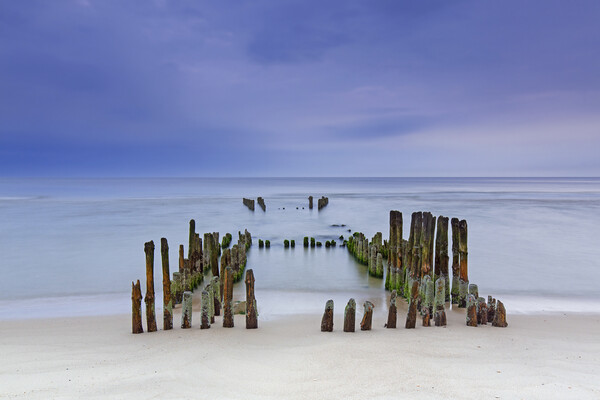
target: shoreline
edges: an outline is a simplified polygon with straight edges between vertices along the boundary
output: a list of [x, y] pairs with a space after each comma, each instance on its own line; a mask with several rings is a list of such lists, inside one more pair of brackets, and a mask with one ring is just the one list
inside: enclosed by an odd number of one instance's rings
[[194, 311], [192, 329], [179, 329], [180, 310], [174, 312], [174, 330], [132, 335], [130, 315], [57, 318], [3, 321], [0, 327], [0, 349], [4, 361], [0, 367], [0, 397], [15, 398], [159, 398], [290, 399], [316, 398], [347, 399], [382, 398], [516, 398], [597, 398], [600, 393], [596, 378], [600, 373], [600, 315], [508, 315], [509, 328], [497, 328], [490, 326], [466, 327], [463, 310], [448, 312], [448, 327], [404, 329], [405, 305], [399, 306], [398, 329], [383, 329], [385, 309], [374, 315], [372, 332], [361, 332], [358, 326], [362, 313], [362, 305], [357, 309], [357, 332], [343, 333], [343, 308], [338, 305], [334, 313], [334, 332], [320, 333], [321, 314], [304, 314], [264, 320], [259, 317], [259, 330], [245, 330], [244, 315], [235, 315], [235, 328], [229, 329], [221, 327], [222, 317], [216, 317], [216, 324], [207, 330], [199, 330], [200, 314]]

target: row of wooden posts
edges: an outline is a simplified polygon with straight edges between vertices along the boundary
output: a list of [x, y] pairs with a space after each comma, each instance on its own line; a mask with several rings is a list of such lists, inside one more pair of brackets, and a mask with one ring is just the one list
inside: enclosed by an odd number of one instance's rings
[[[490, 320], [495, 327], [507, 327], [506, 312], [503, 304], [489, 296], [487, 305], [483, 298], [479, 298], [477, 294], [469, 294], [469, 304], [467, 308], [466, 321], [467, 326], [486, 325]], [[447, 320], [444, 307], [444, 280], [438, 279], [436, 287], [435, 299], [432, 306], [421, 306], [422, 326], [427, 327], [431, 326], [431, 314], [435, 309], [434, 318], [434, 326], [447, 326]], [[352, 297], [345, 306], [343, 332], [355, 332], [356, 302]], [[397, 326], [397, 291], [393, 289], [390, 298], [387, 321], [383, 327], [394, 330]], [[327, 300], [321, 323], [321, 332], [333, 332], [333, 324], [334, 304], [333, 300]], [[405, 329], [412, 329], [416, 327], [418, 305], [420, 302], [417, 295], [410, 300], [405, 323]], [[374, 306], [369, 300], [363, 304], [364, 311], [360, 326], [361, 330], [371, 330]], [[418, 293], [415, 281], [414, 293]], [[476, 297], [484, 301], [475, 301]], [[476, 287], [471, 289], [476, 291]]]
[[[251, 211], [255, 211], [255, 203], [254, 199], [244, 198], [243, 199], [243, 204], [248, 207]], [[258, 196], [257, 201], [256, 201], [263, 211], [266, 211], [266, 205], [263, 198]]]
[[[251, 234], [246, 230], [242, 233], [238, 232], [238, 243], [229, 248], [224, 248], [221, 255], [221, 249], [231, 242], [231, 234], [226, 235], [221, 246], [218, 232], [204, 234], [204, 248], [199, 234], [195, 232], [195, 222], [192, 218], [189, 225], [189, 238], [188, 259], [184, 258], [184, 246], [179, 246], [179, 271], [173, 273], [173, 280], [170, 280], [169, 249], [166, 237], [161, 239], [161, 252], [163, 279], [163, 330], [173, 329], [173, 306], [182, 303], [182, 328], [189, 328], [191, 324], [192, 291], [203, 282], [205, 273], [210, 271], [213, 277], [205, 286], [202, 293], [202, 329], [210, 327], [215, 315], [220, 315], [221, 304], [223, 303], [224, 316], [223, 325], [227, 327], [233, 327], [232, 298], [233, 284], [242, 278], [247, 262], [246, 253], [252, 244]], [[154, 241], [148, 241], [144, 246], [146, 261], [146, 294], [145, 299], [147, 332], [157, 331], [155, 311], [154, 270]], [[257, 328], [256, 301], [254, 295], [254, 276], [252, 270], [247, 270], [246, 275], [246, 324], [248, 329]], [[140, 281], [132, 282], [132, 333], [143, 333], [141, 305], [142, 295]], [[219, 255], [222, 256], [219, 269]]]

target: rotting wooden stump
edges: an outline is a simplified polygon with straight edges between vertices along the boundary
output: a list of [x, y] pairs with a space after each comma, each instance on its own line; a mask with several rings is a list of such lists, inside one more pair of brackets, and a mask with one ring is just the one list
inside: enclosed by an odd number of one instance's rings
[[480, 297], [477, 300], [478, 304], [477, 305], [477, 318], [478, 324], [482, 325], [486, 325], [488, 322], [487, 315], [488, 317], [488, 312], [487, 305], [485, 299], [486, 298]]
[[374, 306], [370, 301], [366, 301], [363, 305], [364, 309], [364, 312], [362, 320], [360, 325], [362, 331], [369, 330], [371, 330], [372, 326], [372, 318]]
[[506, 320], [506, 312], [505, 308], [503, 304], [500, 300], [497, 300], [496, 309], [495, 308], [494, 318], [492, 324], [492, 326], [497, 327], [507, 327], [508, 325], [507, 321]]
[[162, 261], [163, 283], [163, 330], [169, 330], [173, 328], [173, 318], [172, 311], [173, 305], [171, 293], [171, 284], [169, 266], [169, 248], [166, 238], [161, 238], [161, 257]]
[[192, 291], [186, 291], [183, 293], [182, 304], [182, 309], [181, 328], [186, 329], [191, 328], [192, 322]]
[[446, 297], [445, 293], [446, 289], [446, 280], [443, 275], [436, 280], [435, 285], [434, 313], [434, 322], [435, 326], [446, 326], [447, 322], [444, 306]]
[[183, 272], [185, 260], [184, 253], [184, 245], [182, 244], [180, 244], [179, 249], [179, 270], [177, 270], [181, 273]]
[[468, 294], [472, 294], [477, 300], [479, 297], [478, 286], [475, 284], [469, 284], [468, 287]]
[[405, 327], [407, 329], [414, 329], [416, 325], [417, 307], [417, 303], [419, 298], [418, 289], [420, 283], [416, 280], [412, 282], [411, 292], [410, 290], [411, 298], [409, 303], [409, 307], [406, 320]]
[[426, 307], [422, 309], [422, 326], [427, 327], [431, 326], [430, 325], [430, 313], [429, 308]]
[[397, 298], [397, 291], [393, 290], [391, 293], [389, 305], [388, 317], [387, 322], [385, 325], [386, 328], [396, 328], [397, 320], [397, 308], [396, 304]]
[[147, 284], [145, 301], [146, 307], [147, 331], [152, 332], [157, 331], [157, 327], [155, 313], [155, 303], [154, 280], [153, 270], [154, 264], [154, 251], [155, 249], [153, 241], [145, 243], [144, 249], [146, 257], [146, 280]]
[[255, 209], [255, 203], [253, 199], [243, 198], [243, 204], [247, 207], [252, 211], [256, 210]]
[[467, 304], [466, 325], [468, 326], [477, 327], [477, 301], [473, 295], [469, 294], [468, 297]]
[[209, 329], [211, 325], [210, 322], [210, 299], [208, 291], [204, 290], [203, 289], [201, 297], [201, 324], [200, 329]]
[[496, 299], [495, 299], [490, 295], [488, 295], [488, 301], [487, 305], [488, 309], [488, 319], [487, 317], [488, 322], [493, 322], [495, 314], [496, 303]]
[[224, 290], [224, 308], [223, 327], [230, 328], [234, 327], [234, 323], [232, 306], [233, 288], [233, 271], [230, 266], [225, 269]]
[[325, 310], [322, 318], [321, 327], [321, 332], [332, 332], [333, 330], [333, 323], [334, 307], [334, 303], [331, 299], [326, 302]]
[[348, 302], [344, 312], [344, 332], [355, 332], [355, 322], [356, 306], [356, 302], [352, 297]]
[[142, 322], [141, 308], [142, 296], [140, 282], [138, 279], [136, 283], [132, 282], [132, 334], [144, 333]]
[[254, 286], [255, 280], [252, 268], [246, 271], [245, 283], [246, 285], [246, 329], [254, 329], [258, 328], [257, 315], [258, 317], [257, 306], [255, 297]]
[[215, 316], [220, 316], [221, 312], [221, 298], [220, 281], [219, 277], [214, 277], [211, 279], [211, 283], [213, 290], [213, 300], [214, 310], [213, 312]]

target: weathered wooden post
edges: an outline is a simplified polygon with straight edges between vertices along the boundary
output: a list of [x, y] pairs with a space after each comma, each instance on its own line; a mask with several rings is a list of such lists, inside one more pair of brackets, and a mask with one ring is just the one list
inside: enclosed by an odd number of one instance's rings
[[263, 198], [262, 197], [258, 197], [257, 200], [257, 202], [264, 212], [266, 212], [266, 206]]
[[234, 327], [234, 323], [232, 307], [233, 287], [233, 271], [230, 266], [225, 269], [224, 290], [224, 308], [223, 327], [230, 328]]
[[422, 306], [422, 310], [427, 308], [429, 316], [433, 316], [433, 308], [435, 296], [435, 287], [434, 283], [429, 275], [424, 276], [424, 285], [425, 292], [424, 301]]
[[192, 291], [184, 291], [182, 299], [182, 313], [181, 328], [184, 329], [190, 328], [192, 324]]
[[458, 218], [451, 218], [452, 244], [452, 283], [451, 290], [452, 300], [452, 304], [458, 304], [459, 300], [459, 274], [460, 270], [459, 241], [459, 222]]
[[387, 322], [385, 326], [387, 328], [396, 328], [397, 318], [397, 308], [396, 304], [397, 298], [397, 291], [393, 290], [391, 293], [389, 305], [389, 309]]
[[326, 303], [324, 314], [322, 318], [321, 327], [321, 331], [324, 332], [332, 332], [333, 330], [333, 316], [334, 304], [333, 300], [329, 299]]
[[434, 276], [436, 281], [440, 277], [444, 277], [446, 284], [445, 293], [446, 297], [445, 301], [450, 301], [450, 283], [448, 267], [449, 262], [448, 247], [448, 224], [449, 220], [448, 217], [439, 216], [437, 220], [436, 247]]
[[181, 273], [183, 272], [185, 260], [184, 255], [184, 245], [182, 244], [180, 244], [179, 249], [179, 268], [178, 272]]
[[477, 327], [477, 301], [473, 295], [469, 293], [467, 303], [467, 307], [466, 322], [467, 326]]
[[419, 289], [418, 291], [419, 284], [418, 280], [413, 280], [410, 292], [411, 296], [405, 326], [406, 329], [414, 329], [416, 325], [417, 304], [419, 297]]
[[486, 325], [488, 321], [487, 319], [488, 313], [488, 311], [485, 299], [486, 298], [480, 297], [477, 300], [477, 318], [478, 324], [482, 325]]
[[254, 286], [255, 280], [252, 269], [248, 269], [246, 272], [245, 282], [246, 286], [246, 329], [255, 329], [258, 327], [257, 318], [257, 307], [254, 290]]
[[309, 196], [308, 198], [309, 202], [309, 209], [313, 209], [313, 196]]
[[344, 312], [344, 332], [355, 332], [355, 324], [356, 302], [352, 297], [348, 302]]
[[173, 328], [173, 321], [172, 310], [173, 306], [171, 294], [171, 284], [169, 268], [169, 257], [168, 252], [169, 250], [167, 240], [166, 238], [161, 238], [161, 255], [162, 261], [163, 283], [163, 330], [169, 330]]
[[420, 277], [422, 278], [426, 275], [432, 276], [433, 272], [433, 240], [436, 218], [429, 212], [423, 212], [422, 223], [421, 248], [421, 272]]
[[478, 286], [475, 284], [469, 284], [468, 287], [468, 294], [472, 294], [475, 298], [477, 301], [479, 297]]
[[365, 331], [366, 330], [371, 330], [372, 324], [372, 318], [374, 306], [370, 301], [366, 301], [363, 305], [364, 308], [364, 312], [363, 317], [361, 323], [361, 330]]
[[132, 283], [132, 333], [134, 334], [143, 333], [142, 319], [141, 310], [141, 306], [142, 296], [140, 282], [138, 279], [136, 283]]
[[466, 305], [466, 297], [468, 293], [468, 287], [469, 283], [468, 276], [468, 263], [467, 256], [468, 258], [467, 243], [467, 224], [466, 220], [461, 220], [459, 223], [459, 292], [459, 302], [458, 306], [464, 308]]
[[381, 253], [377, 253], [376, 257], [376, 261], [375, 276], [381, 278], [383, 277], [383, 257]]
[[496, 300], [490, 295], [488, 295], [488, 301], [487, 305], [488, 309], [488, 318], [487, 318], [489, 322], [493, 322], [495, 314], [496, 302]]
[[211, 324], [210, 323], [210, 302], [209, 293], [203, 289], [201, 297], [201, 324], [200, 329], [209, 329]]
[[153, 271], [154, 261], [154, 251], [155, 249], [153, 241], [146, 242], [144, 248], [146, 256], [146, 272], [147, 288], [145, 300], [146, 308], [147, 330], [149, 332], [157, 331], [157, 327], [155, 315], [155, 304], [154, 281]]
[[496, 308], [494, 314], [494, 318], [492, 324], [492, 326], [497, 327], [507, 327], [508, 325], [507, 321], [506, 320], [506, 312], [505, 308], [503, 304], [500, 300], [497, 300], [496, 304]]
[[435, 288], [434, 311], [434, 320], [435, 326], [446, 326], [447, 322], [444, 306], [446, 298], [445, 291], [447, 283], [446, 279], [442, 275], [435, 281]]
[[211, 283], [213, 290], [213, 295], [214, 315], [216, 316], [220, 316], [221, 302], [220, 277], [214, 277], [211, 279]]

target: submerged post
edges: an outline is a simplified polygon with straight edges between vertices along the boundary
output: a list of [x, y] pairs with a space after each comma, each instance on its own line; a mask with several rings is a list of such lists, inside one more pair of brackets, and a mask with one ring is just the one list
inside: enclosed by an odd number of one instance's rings
[[348, 302], [344, 312], [344, 332], [355, 332], [355, 324], [356, 302], [352, 297]]
[[230, 328], [234, 327], [234, 323], [232, 306], [233, 286], [233, 271], [230, 266], [225, 269], [224, 286], [224, 308], [223, 327]]
[[153, 241], [146, 242], [144, 248], [146, 256], [146, 272], [147, 288], [145, 300], [146, 308], [147, 330], [149, 332], [157, 331], [157, 327], [155, 315], [155, 304], [154, 281], [153, 271], [154, 261], [154, 251], [155, 249]]
[[161, 255], [162, 261], [163, 283], [163, 330], [169, 330], [173, 328], [173, 323], [172, 308], [173, 306], [171, 292], [171, 284], [169, 268], [169, 257], [168, 253], [169, 249], [166, 237], [161, 239]]
[[309, 196], [308, 198], [309, 202], [309, 209], [313, 209], [313, 196]]
[[257, 308], [255, 296], [254, 291], [254, 286], [255, 280], [252, 269], [248, 269], [246, 272], [245, 282], [246, 286], [246, 329], [255, 329], [258, 327], [257, 318]]
[[136, 283], [132, 283], [132, 333], [134, 334], [143, 333], [142, 319], [141, 312], [141, 306], [142, 296], [140, 282], [138, 279]]
[[326, 302], [325, 310], [322, 318], [321, 327], [321, 331], [324, 332], [332, 332], [333, 330], [333, 317], [334, 303], [331, 299]]

